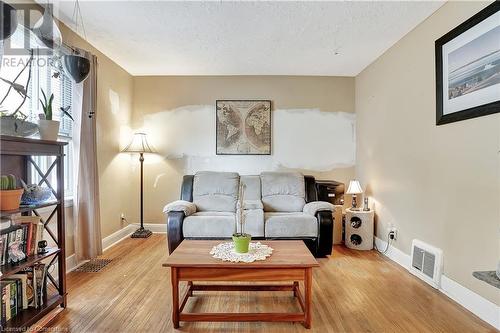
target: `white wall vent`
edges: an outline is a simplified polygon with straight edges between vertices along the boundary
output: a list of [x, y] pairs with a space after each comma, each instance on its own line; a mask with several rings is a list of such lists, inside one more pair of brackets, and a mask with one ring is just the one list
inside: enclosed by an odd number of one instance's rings
[[441, 280], [443, 260], [442, 250], [415, 239], [412, 242], [411, 261], [410, 272], [426, 282], [435, 288], [439, 289]]

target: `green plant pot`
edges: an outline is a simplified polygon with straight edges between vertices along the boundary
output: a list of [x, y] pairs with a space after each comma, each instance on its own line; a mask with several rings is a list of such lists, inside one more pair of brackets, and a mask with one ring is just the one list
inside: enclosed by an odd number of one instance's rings
[[247, 234], [242, 234], [244, 235], [238, 234], [233, 234], [232, 238], [235, 248], [235, 252], [240, 253], [248, 253], [249, 248], [249, 244], [251, 240], [251, 235]]

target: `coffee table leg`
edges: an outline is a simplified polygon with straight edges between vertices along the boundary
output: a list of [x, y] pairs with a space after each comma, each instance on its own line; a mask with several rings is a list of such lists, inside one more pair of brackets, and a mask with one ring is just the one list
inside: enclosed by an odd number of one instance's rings
[[305, 281], [305, 318], [304, 327], [308, 328], [308, 330], [311, 326], [311, 312], [312, 290], [312, 268], [306, 268]]
[[299, 287], [299, 283], [298, 281], [294, 281], [293, 285], [294, 287], [294, 297], [298, 297], [297, 288]]
[[175, 328], [179, 328], [179, 294], [178, 277], [177, 268], [173, 267], [171, 267], [171, 273], [172, 295], [172, 317], [173, 327]]

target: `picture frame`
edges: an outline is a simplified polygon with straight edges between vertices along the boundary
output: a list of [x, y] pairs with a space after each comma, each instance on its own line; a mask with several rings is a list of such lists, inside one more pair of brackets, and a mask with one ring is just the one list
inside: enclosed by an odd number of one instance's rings
[[272, 104], [271, 100], [245, 100], [216, 100], [216, 155], [271, 155], [272, 137], [272, 113], [271, 115]]
[[435, 41], [436, 99], [436, 125], [440, 125], [483, 116], [500, 112], [500, 49], [498, 41], [500, 37], [500, 2], [496, 1], [485, 8], [475, 15]]

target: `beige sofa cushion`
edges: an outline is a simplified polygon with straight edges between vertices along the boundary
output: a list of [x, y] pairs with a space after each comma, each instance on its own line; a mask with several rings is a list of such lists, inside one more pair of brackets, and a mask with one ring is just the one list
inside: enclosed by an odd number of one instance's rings
[[301, 173], [295, 172], [263, 172], [261, 175], [262, 200], [264, 207], [264, 211], [269, 212], [302, 212], [305, 202], [305, 184], [304, 177]]
[[193, 184], [193, 201], [198, 211], [216, 211], [235, 212], [239, 186], [239, 177], [238, 173], [222, 172], [216, 172], [204, 171], [195, 174]]
[[276, 212], [264, 213], [265, 225], [265, 237], [276, 238], [303, 237], [317, 237], [318, 233], [318, 222], [315, 217], [305, 213], [299, 212], [290, 213]]
[[187, 238], [195, 237], [208, 238], [229, 238], [236, 230], [236, 223], [235, 214], [230, 212], [198, 212], [185, 218], [183, 222], [183, 235]]
[[256, 175], [241, 175], [240, 177], [240, 181], [241, 183], [246, 185], [245, 192], [245, 200], [261, 200], [262, 195], [261, 192], [261, 185], [260, 176]]
[[[244, 211], [245, 217], [245, 225], [244, 229], [245, 233], [249, 234], [253, 237], [264, 237], [264, 213], [262, 209], [252, 209]], [[240, 233], [240, 227], [238, 224], [237, 228]]]

